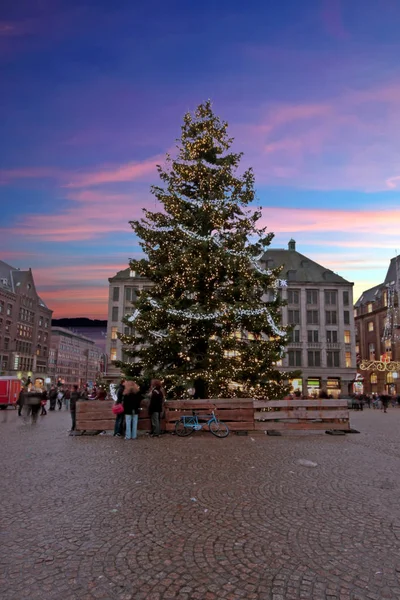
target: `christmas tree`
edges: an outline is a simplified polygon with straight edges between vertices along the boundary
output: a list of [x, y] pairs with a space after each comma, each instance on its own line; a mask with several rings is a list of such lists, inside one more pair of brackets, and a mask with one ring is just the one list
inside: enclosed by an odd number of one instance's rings
[[278, 287], [286, 284], [279, 279], [280, 269], [265, 270], [258, 263], [274, 235], [256, 227], [262, 211], [248, 207], [255, 199], [253, 170], [248, 169], [241, 176], [237, 173], [242, 155], [230, 151], [233, 141], [227, 134], [227, 124], [214, 115], [210, 101], [198, 106], [194, 114], [186, 113], [175, 159], [167, 154], [165, 167], [157, 166], [162, 184], [150, 189], [164, 209], [154, 213], [144, 208], [144, 218], [130, 222], [147, 257], [130, 261], [130, 268], [151, 280], [154, 285], [151, 290], [140, 294], [132, 315], [125, 317], [124, 323], [130, 327], [131, 335], [119, 335], [132, 362], [116, 363], [127, 376], [156, 377], [164, 380], [169, 396], [181, 396], [190, 388], [195, 389], [195, 397], [225, 397], [236, 396], [280, 398], [288, 391], [287, 374], [280, 373], [275, 364], [283, 357], [287, 331], [279, 325], [281, 302]]

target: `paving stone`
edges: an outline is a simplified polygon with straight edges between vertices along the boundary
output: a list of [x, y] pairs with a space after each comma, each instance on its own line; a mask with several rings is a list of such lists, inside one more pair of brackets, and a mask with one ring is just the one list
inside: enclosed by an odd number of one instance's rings
[[[400, 519], [397, 512], [400, 487], [400, 447], [398, 443], [400, 409], [390, 410], [390, 419], [384, 419], [380, 411], [366, 410], [352, 416], [352, 424], [362, 433], [342, 438], [311, 434], [284, 435], [276, 438], [254, 434], [255, 443], [247, 437], [230, 436], [222, 441], [202, 433], [185, 440], [167, 435], [158, 440], [140, 437], [133, 446], [111, 436], [69, 437], [66, 433], [70, 422], [68, 413], [51, 413], [42, 418], [37, 428], [22, 427], [17, 415], [10, 412], [7, 423], [0, 423], [0, 436], [8, 457], [0, 463], [1, 490], [0, 517], [3, 546], [0, 600], [170, 600], [380, 600], [400, 598], [400, 567], [396, 564], [400, 551]], [[315, 469], [303, 469], [298, 460], [318, 463]]]

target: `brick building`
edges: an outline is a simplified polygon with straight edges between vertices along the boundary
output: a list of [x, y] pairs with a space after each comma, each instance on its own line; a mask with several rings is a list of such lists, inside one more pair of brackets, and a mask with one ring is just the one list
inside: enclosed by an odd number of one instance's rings
[[97, 378], [104, 374], [105, 368], [105, 360], [103, 351], [95, 343], [92, 339], [61, 327], [52, 327], [52, 337], [49, 361], [49, 371], [53, 383], [60, 381], [64, 384], [70, 386], [74, 384], [83, 385], [87, 383], [91, 385], [95, 383]]
[[16, 375], [21, 378], [46, 379], [48, 370], [48, 357], [50, 345], [52, 311], [46, 305], [37, 293], [31, 269], [24, 271], [13, 267], [0, 260], [0, 374], [5, 375]]
[[384, 281], [377, 285], [363, 292], [354, 306], [356, 331], [356, 347], [358, 367], [359, 385], [358, 391], [368, 393], [384, 393], [395, 394], [400, 393], [399, 373], [400, 369], [400, 342], [399, 293], [399, 287], [400, 257], [394, 257], [391, 261]]

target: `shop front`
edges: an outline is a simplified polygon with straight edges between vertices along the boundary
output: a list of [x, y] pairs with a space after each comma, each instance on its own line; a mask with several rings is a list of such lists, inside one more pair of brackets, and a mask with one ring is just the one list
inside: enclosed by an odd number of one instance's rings
[[331, 378], [327, 378], [326, 386], [326, 390], [328, 395], [328, 397], [333, 397], [331, 398], [337, 399], [340, 397], [341, 389], [341, 378], [339, 377], [333, 377]]
[[315, 378], [308, 378], [307, 381], [307, 395], [311, 398], [318, 398], [321, 390], [321, 378], [317, 377]]
[[291, 393], [297, 396], [301, 395], [303, 392], [302, 393], [303, 387], [303, 379], [301, 378], [297, 378], [289, 381], [289, 382], [291, 386]]

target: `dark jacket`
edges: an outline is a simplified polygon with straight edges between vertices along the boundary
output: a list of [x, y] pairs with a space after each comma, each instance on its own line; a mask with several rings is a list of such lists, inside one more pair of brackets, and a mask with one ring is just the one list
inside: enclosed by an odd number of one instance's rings
[[164, 396], [162, 391], [160, 389], [154, 388], [151, 394], [150, 398], [150, 402], [148, 411], [150, 415], [154, 413], [161, 413], [163, 409]]
[[123, 399], [124, 386], [122, 383], [118, 386], [117, 393], [117, 404], [122, 403]]
[[142, 400], [142, 396], [139, 391], [138, 393], [131, 392], [122, 396], [122, 400], [124, 408], [124, 414], [127, 415], [138, 414], [140, 406]]
[[79, 391], [73, 391], [70, 395], [70, 411], [72, 412], [76, 411], [76, 403], [80, 398], [81, 397]]

